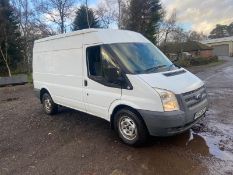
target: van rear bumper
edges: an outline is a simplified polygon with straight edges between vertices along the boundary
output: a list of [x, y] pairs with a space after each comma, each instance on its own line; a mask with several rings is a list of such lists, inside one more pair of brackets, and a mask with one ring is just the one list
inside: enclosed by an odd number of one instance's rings
[[201, 116], [196, 119], [195, 118], [195, 113], [206, 107], [208, 110], [208, 101], [206, 100], [197, 107], [196, 108], [186, 112], [179, 110], [181, 111], [163, 112], [159, 112], [143, 110], [138, 110], [144, 120], [150, 135], [155, 136], [169, 136], [181, 133], [189, 129], [194, 125], [202, 118], [205, 116], [205, 113]]

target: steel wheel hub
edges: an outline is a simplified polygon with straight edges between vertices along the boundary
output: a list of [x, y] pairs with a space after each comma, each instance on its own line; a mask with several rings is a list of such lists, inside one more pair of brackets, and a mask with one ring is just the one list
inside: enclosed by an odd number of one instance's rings
[[135, 138], [137, 135], [137, 127], [134, 121], [130, 118], [126, 116], [125, 116], [121, 117], [121, 118], [119, 122], [119, 128], [121, 133], [126, 139], [131, 140], [135, 139]]
[[49, 98], [46, 98], [44, 104], [45, 102], [45, 108], [48, 112], [49, 111], [51, 110], [51, 106], [52, 106], [51, 102]]

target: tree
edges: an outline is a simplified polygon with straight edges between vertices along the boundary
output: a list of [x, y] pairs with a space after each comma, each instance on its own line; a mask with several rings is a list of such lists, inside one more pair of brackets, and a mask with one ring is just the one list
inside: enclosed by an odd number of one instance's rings
[[119, 30], [120, 29], [127, 29], [125, 28], [129, 25], [128, 24], [130, 17], [130, 10], [129, 10], [130, 8], [131, 0], [120, 0], [120, 3], [118, 3], [118, 17], [117, 15], [118, 20], [117, 22]]
[[59, 29], [59, 33], [65, 33], [66, 31], [67, 26], [66, 24], [67, 22], [70, 18], [74, 8], [75, 0], [35, 0], [34, 3], [36, 7], [36, 10], [41, 13], [41, 16], [45, 17], [47, 20], [57, 25]]
[[[11, 68], [16, 68], [17, 64], [21, 61], [22, 57], [21, 48], [20, 48], [22, 44], [21, 41], [20, 31], [18, 26], [19, 26], [17, 18], [14, 13], [13, 9], [9, 2], [9, 0], [0, 0], [0, 59], [1, 65], [0, 63], [1, 73], [5, 71], [7, 71], [9, 76], [11, 76]], [[2, 64], [5, 65], [5, 68], [1, 66]]]
[[37, 16], [37, 11], [33, 9], [36, 8], [32, 5], [34, 5], [31, 0], [11, 0], [14, 11], [16, 15], [19, 19], [19, 24], [20, 30], [22, 37], [22, 52], [24, 59], [20, 66], [19, 65], [19, 70], [25, 72], [26, 70], [29, 74], [30, 73], [32, 69], [32, 56], [33, 44], [35, 40], [40, 38], [49, 36], [55, 33], [48, 28], [48, 26], [46, 23], [42, 23], [39, 16]]
[[228, 27], [228, 32], [230, 36], [233, 36], [233, 21]]
[[188, 32], [184, 31], [184, 29], [179, 27], [178, 27], [172, 32], [171, 37], [172, 41], [176, 43], [182, 43], [187, 41], [188, 37]]
[[116, 13], [117, 15], [117, 20], [118, 28], [120, 29], [124, 28], [124, 23], [127, 24], [127, 19], [129, 16], [128, 8], [129, 10], [131, 0], [116, 0], [117, 2], [117, 8], [118, 12]]
[[114, 5], [116, 5], [114, 1], [108, 0], [102, 0], [97, 6], [97, 8], [95, 12], [95, 13], [99, 20], [99, 22], [103, 28], [108, 28], [110, 25], [114, 23], [118, 23], [118, 13], [115, 7], [117, 7]]
[[128, 22], [125, 27], [127, 29], [135, 31], [141, 33], [150, 40], [154, 43], [155, 43], [155, 34], [157, 33], [159, 24], [162, 18], [162, 9], [161, 4], [159, 0], [131, 0], [130, 5], [128, 10], [129, 12], [129, 17]]
[[189, 31], [187, 40], [190, 41], [202, 41], [206, 39], [207, 39], [207, 37], [203, 32], [199, 33], [195, 31]]
[[223, 25], [217, 24], [215, 28], [210, 32], [209, 38], [213, 39], [215, 38], [219, 38], [233, 36], [233, 21], [231, 24], [227, 25]]
[[126, 24], [128, 23], [128, 19], [129, 13], [128, 14], [129, 5], [131, 0], [101, 0], [98, 5], [97, 7], [96, 14], [98, 16], [101, 23], [102, 25], [103, 23], [103, 27], [107, 28], [110, 24], [115, 24], [117, 25], [119, 29], [121, 29], [125, 28]]
[[164, 35], [164, 43], [166, 43], [168, 39], [169, 34], [175, 31], [177, 26], [176, 25], [176, 11], [174, 10], [171, 15], [168, 19], [164, 21], [163, 25], [164, 33], [165, 37]]
[[[159, 28], [158, 26], [158, 30], [155, 36], [156, 37], [156, 41], [157, 45], [163, 44], [164, 48], [166, 45], [166, 44], [168, 41], [170, 37], [170, 34], [175, 31], [177, 27], [176, 20], [176, 11], [174, 10], [170, 16], [166, 19], [165, 19], [161, 22], [160, 23]], [[163, 19], [164, 17], [166, 13], [167, 12], [163, 11]]]
[[[167, 42], [169, 42], [170, 37], [171, 39], [171, 34], [176, 31], [177, 27], [176, 20], [176, 11], [174, 10], [170, 16], [166, 19], [163, 19], [165, 20], [161, 22], [156, 35], [156, 44], [161, 46], [161, 48], [166, 54], [167, 48]], [[163, 12], [163, 15], [165, 15], [165, 12]]]
[[[73, 23], [73, 29], [74, 31], [77, 30], [85, 29], [90, 27], [91, 28], [100, 28], [100, 25], [98, 20], [94, 13], [94, 11], [90, 8], [85, 7], [87, 6], [81, 5], [79, 9], [77, 10], [75, 19]], [[88, 16], [88, 21], [87, 19]], [[89, 20], [89, 25], [88, 23]], [[88, 10], [88, 14], [87, 12]]]
[[219, 24], [215, 26], [217, 27], [213, 29], [210, 33], [209, 38], [213, 39], [215, 38], [219, 38], [231, 36], [230, 35], [228, 31], [228, 26], [226, 25], [219, 25]]

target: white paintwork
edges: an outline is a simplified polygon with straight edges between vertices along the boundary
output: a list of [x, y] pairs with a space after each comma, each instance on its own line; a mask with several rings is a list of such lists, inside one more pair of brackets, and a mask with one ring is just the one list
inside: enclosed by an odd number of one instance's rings
[[[166, 72], [150, 74], [144, 74], [138, 75], [139, 77], [152, 87], [157, 88], [163, 89], [171, 91], [176, 94], [179, 94], [191, 91], [196, 89], [204, 85], [202, 81], [197, 77], [188, 71], [186, 69], [186, 73], [181, 74], [174, 76], [167, 77], [164, 75], [162, 74], [166, 73]], [[176, 70], [177, 71], [172, 71], [174, 72], [178, 71]]]
[[[154, 89], [155, 87], [169, 90], [178, 93], [183, 93], [197, 88], [203, 85], [202, 81], [189, 72], [171, 77], [166, 77], [161, 73], [138, 75], [126, 75], [133, 86], [133, 90], [128, 90], [108, 87], [100, 84], [88, 78], [86, 59], [86, 47], [101, 44], [135, 42], [148, 43], [149, 41], [140, 34], [134, 32], [121, 30], [99, 29], [88, 29], [66, 34], [58, 35], [38, 40], [35, 43], [33, 51], [33, 76], [34, 86], [36, 89], [40, 89], [44, 88], [48, 90], [52, 97], [55, 103], [95, 115], [109, 121], [113, 110], [119, 105], [126, 105], [136, 109], [140, 109], [154, 111], [163, 111], [163, 108], [159, 94]], [[84, 87], [84, 80], [88, 80], [88, 86]]]
[[[92, 80], [88, 78], [87, 66], [87, 62], [85, 60], [83, 63], [84, 71], [83, 76], [86, 81], [87, 79], [88, 85], [86, 88], [85, 86], [83, 87], [84, 93], [84, 100], [86, 108], [86, 111], [90, 114], [98, 116], [107, 120], [110, 120], [108, 114], [109, 116], [108, 111], [109, 107], [114, 101], [122, 99], [121, 98], [121, 89], [117, 88], [111, 88], [103, 85]], [[84, 45], [83, 53], [84, 57], [84, 60], [86, 57], [86, 47], [90, 46], [91, 45]], [[100, 44], [102, 43], [98, 43], [96, 44], [92, 44], [91, 46]]]

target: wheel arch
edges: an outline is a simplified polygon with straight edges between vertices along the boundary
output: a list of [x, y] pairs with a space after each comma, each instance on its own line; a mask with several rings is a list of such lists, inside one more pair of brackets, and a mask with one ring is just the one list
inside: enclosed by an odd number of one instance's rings
[[127, 109], [137, 114], [137, 115], [143, 123], [145, 126], [147, 130], [148, 130], [144, 120], [143, 118], [136, 108], [126, 104], [119, 104], [115, 106], [112, 111], [110, 115], [110, 123], [111, 129], [114, 129], [114, 119], [115, 115], [119, 110], [123, 109]]
[[48, 93], [51, 97], [51, 95], [48, 89], [44, 87], [42, 89], [41, 87], [40, 93], [40, 97], [39, 95], [40, 99], [41, 104], [42, 102], [42, 98], [44, 93]]

